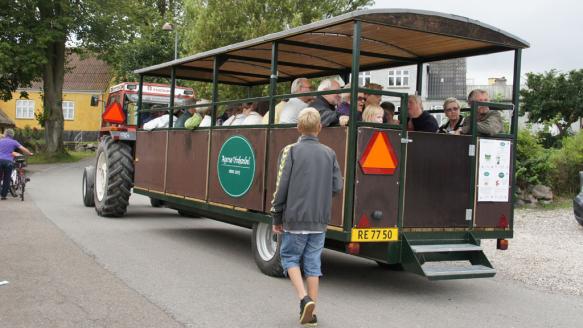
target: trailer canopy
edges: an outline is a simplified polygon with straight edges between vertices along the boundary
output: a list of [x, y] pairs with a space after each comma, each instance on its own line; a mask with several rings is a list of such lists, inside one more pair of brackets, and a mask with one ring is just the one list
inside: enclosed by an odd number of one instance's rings
[[358, 11], [320, 21], [285, 31], [272, 34], [157, 65], [137, 70], [137, 74], [170, 78], [175, 68], [175, 78], [199, 81], [213, 82], [213, 65], [215, 58], [220, 60], [218, 82], [227, 84], [250, 85], [269, 84], [271, 71], [272, 42], [278, 42], [278, 81], [288, 81], [298, 77], [313, 77], [350, 72], [352, 61], [352, 38], [355, 21], [362, 21], [362, 27], [360, 45], [360, 71], [392, 67], [527, 48], [529, 44], [525, 41], [504, 31], [475, 20], [459, 16], [427, 11], [400, 9], [377, 9]]

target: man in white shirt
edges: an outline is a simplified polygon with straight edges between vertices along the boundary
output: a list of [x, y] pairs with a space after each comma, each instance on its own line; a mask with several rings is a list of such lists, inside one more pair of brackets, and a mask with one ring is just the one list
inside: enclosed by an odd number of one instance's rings
[[[149, 131], [150, 131], [157, 128], [168, 128], [169, 126], [169, 122], [170, 118], [169, 114], [165, 114], [160, 116], [159, 116], [145, 123], [144, 122], [143, 129]], [[163, 108], [163, 106], [158, 106], [154, 105], [151, 109]], [[177, 122], [177, 118], [175, 115], [173, 118], [173, 122]], [[160, 113], [162, 112], [158, 112], [156, 113]]]
[[[285, 105], [282, 109], [280, 115], [279, 124], [290, 124], [298, 122], [298, 118], [299, 112], [303, 109], [308, 107], [308, 103], [314, 98], [310, 96], [291, 98]], [[293, 81], [291, 88], [291, 94], [311, 92], [311, 87], [309, 81], [305, 78], [298, 78]]]

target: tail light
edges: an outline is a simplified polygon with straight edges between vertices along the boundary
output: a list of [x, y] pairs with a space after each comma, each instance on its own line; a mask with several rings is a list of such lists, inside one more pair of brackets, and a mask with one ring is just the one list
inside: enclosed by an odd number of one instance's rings
[[358, 255], [360, 252], [360, 243], [355, 242], [351, 242], [346, 245], [346, 247], [347, 253], [353, 255]]
[[504, 239], [497, 239], [497, 249], [502, 250], [507, 250], [508, 248], [508, 240]]

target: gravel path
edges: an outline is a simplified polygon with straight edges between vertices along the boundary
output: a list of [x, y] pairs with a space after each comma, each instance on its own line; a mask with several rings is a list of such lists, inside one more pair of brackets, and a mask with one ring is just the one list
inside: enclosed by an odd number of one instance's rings
[[499, 276], [519, 281], [530, 287], [566, 294], [583, 296], [583, 226], [579, 225], [574, 218], [572, 208], [554, 210], [522, 209], [515, 211], [515, 236], [509, 243], [509, 249], [505, 251], [496, 251], [496, 240], [483, 240], [483, 248], [497, 270]]

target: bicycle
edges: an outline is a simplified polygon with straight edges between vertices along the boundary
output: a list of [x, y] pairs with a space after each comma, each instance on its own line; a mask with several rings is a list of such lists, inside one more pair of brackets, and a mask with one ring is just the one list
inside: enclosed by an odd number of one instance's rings
[[16, 198], [20, 195], [21, 201], [24, 201], [24, 195], [26, 184], [30, 179], [26, 175], [24, 168], [26, 167], [26, 159], [23, 155], [15, 158], [14, 163], [15, 163], [10, 183], [9, 191], [12, 196]]

